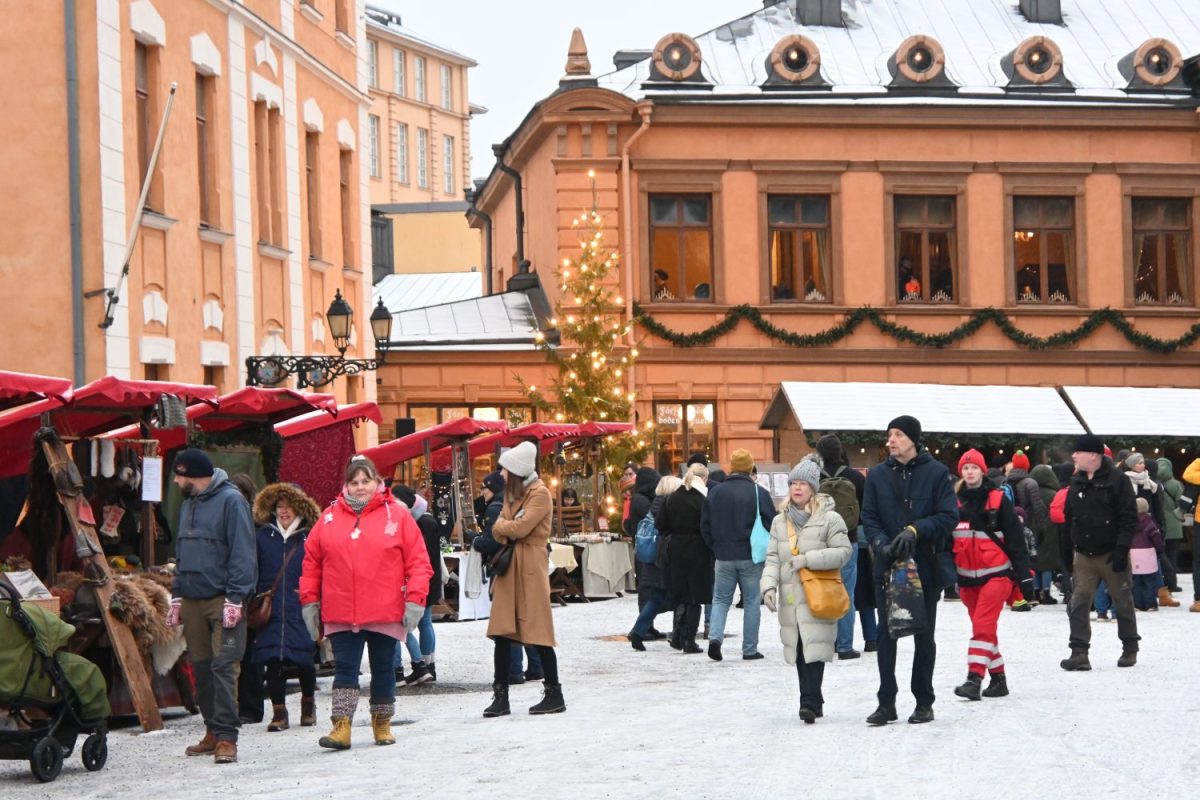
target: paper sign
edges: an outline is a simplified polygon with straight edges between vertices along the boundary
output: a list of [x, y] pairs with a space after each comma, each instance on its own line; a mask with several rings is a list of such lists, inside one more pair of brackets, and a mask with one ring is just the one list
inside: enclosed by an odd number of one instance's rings
[[789, 473], [776, 472], [771, 474], [772, 478], [772, 492], [775, 497], [783, 497], [787, 495], [789, 490]]
[[119, 532], [118, 528], [119, 524], [125, 513], [125, 509], [117, 505], [105, 505], [103, 508], [103, 523], [100, 529], [100, 534], [105, 537], [110, 539], [117, 538]]
[[764, 489], [769, 492], [771, 491], [771, 478], [770, 474], [764, 473], [758, 473], [755, 477], [756, 483]]
[[163, 463], [161, 457], [145, 457], [143, 460], [142, 497], [143, 502], [162, 502]]

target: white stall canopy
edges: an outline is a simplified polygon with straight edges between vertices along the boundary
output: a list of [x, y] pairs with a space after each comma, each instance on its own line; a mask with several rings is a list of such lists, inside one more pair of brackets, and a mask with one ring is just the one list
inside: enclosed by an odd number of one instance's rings
[[1093, 434], [1102, 436], [1200, 437], [1200, 389], [1087, 386], [1063, 386], [1063, 392]]

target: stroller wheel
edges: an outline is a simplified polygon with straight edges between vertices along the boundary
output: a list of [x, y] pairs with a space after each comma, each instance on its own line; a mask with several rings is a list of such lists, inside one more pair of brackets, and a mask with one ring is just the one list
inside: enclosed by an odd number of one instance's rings
[[30, 767], [35, 778], [41, 782], [46, 783], [54, 781], [60, 773], [63, 763], [63, 750], [58, 741], [52, 736], [46, 736], [35, 745], [30, 758]]
[[82, 746], [81, 755], [82, 763], [87, 771], [97, 771], [103, 768], [106, 762], [108, 753], [107, 748], [106, 736], [101, 733], [93, 733], [86, 738]]

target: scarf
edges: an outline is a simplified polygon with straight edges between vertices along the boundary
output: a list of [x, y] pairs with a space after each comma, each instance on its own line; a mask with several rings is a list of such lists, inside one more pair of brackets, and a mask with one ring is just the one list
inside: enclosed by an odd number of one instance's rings
[[278, 520], [274, 523], [274, 527], [282, 536], [285, 541], [297, 532], [303, 523], [302, 517], [296, 516], [293, 520], [293, 522], [285, 528], [279, 525]]
[[1152, 493], [1158, 492], [1158, 484], [1153, 481], [1148, 472], [1136, 472], [1131, 470], [1124, 473], [1131, 481], [1135, 490], [1146, 488]]
[[354, 498], [347, 494], [343, 497], [349, 506], [356, 514], [360, 514], [371, 498], [360, 500]]
[[802, 528], [808, 522], [811, 517], [810, 512], [798, 507], [793, 503], [789, 501], [786, 510], [788, 517], [796, 528]]

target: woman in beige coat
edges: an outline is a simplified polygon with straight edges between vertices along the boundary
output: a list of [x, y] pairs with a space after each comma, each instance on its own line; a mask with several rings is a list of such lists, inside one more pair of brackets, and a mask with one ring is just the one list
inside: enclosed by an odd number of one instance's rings
[[528, 710], [533, 715], [564, 712], [566, 708], [558, 675], [553, 620], [551, 611], [547, 545], [551, 532], [553, 513], [552, 495], [537, 475], [537, 447], [528, 441], [500, 455], [499, 463], [506, 484], [502, 510], [492, 529], [492, 536], [502, 545], [513, 544], [512, 560], [506, 571], [492, 580], [492, 604], [487, 634], [495, 642], [493, 701], [484, 712], [485, 718], [509, 715], [508, 679], [512, 646], [534, 646], [540, 655], [544, 676], [544, 698]]
[[798, 578], [798, 570], [806, 567], [813, 570], [840, 570], [853, 553], [845, 524], [830, 496], [818, 493], [821, 474], [816, 462], [804, 459], [789, 474], [789, 500], [773, 522], [761, 585], [764, 602], [771, 611], [778, 611], [786, 662], [796, 665], [800, 688], [800, 718], [809, 725], [823, 715], [822, 685], [825, 662], [834, 660], [837, 620], [819, 620], [810, 613], [803, 588]]

